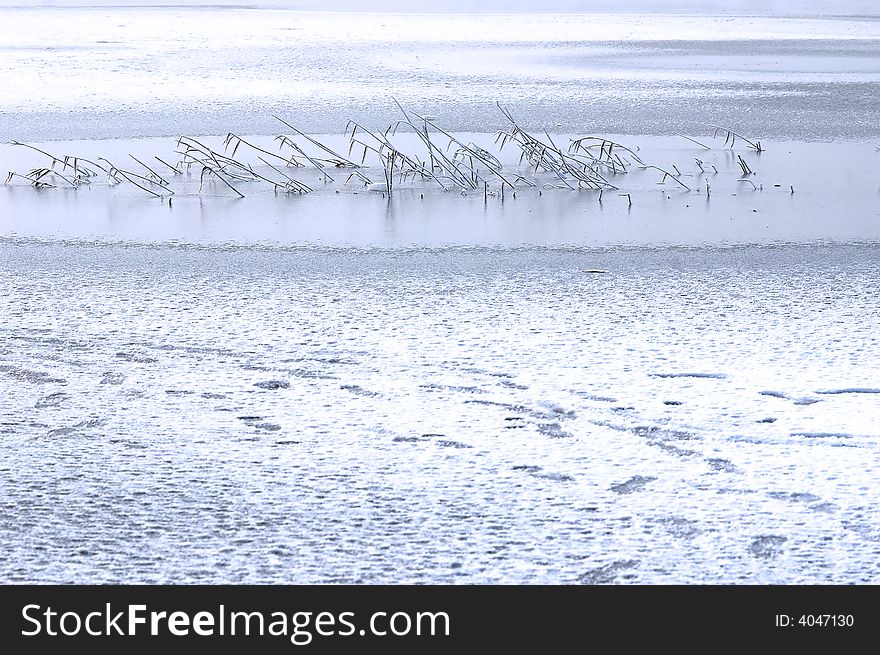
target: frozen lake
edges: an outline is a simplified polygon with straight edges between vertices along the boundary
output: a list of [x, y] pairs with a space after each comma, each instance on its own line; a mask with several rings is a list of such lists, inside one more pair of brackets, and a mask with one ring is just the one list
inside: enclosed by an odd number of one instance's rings
[[[147, 8], [1, 3], [0, 170], [25, 174], [50, 160], [9, 140], [143, 171], [130, 155], [173, 175], [153, 157], [175, 162], [175, 136], [196, 136], [217, 150], [230, 129], [258, 146], [277, 149], [278, 114], [336, 149], [348, 150], [342, 132], [351, 117], [379, 129], [401, 116], [392, 97], [500, 157], [507, 171], [536, 184], [463, 190], [403, 182], [390, 198], [347, 179], [351, 169], [291, 169], [313, 192], [288, 196], [261, 182], [236, 182], [244, 199], [195, 170], [170, 177], [173, 203], [96, 175], [88, 186], [37, 189], [14, 175], [0, 194], [0, 582], [247, 583], [880, 583], [880, 357], [880, 205], [879, 152], [880, 22], [862, 2], [845, 2], [833, 16], [810, 1], [793, 12], [769, 1], [738, 14], [719, 4], [712, 15], [692, 15], [685, 0], [670, 3], [667, 14], [577, 14], [562, 0], [551, 14], [508, 14], [495, 2], [490, 15], [302, 12], [275, 8]], [[520, 166], [515, 148], [497, 149], [492, 132], [508, 127], [495, 101], [509, 109], [523, 128], [566, 144], [578, 134], [611, 135], [651, 165], [677, 172], [686, 189], [654, 167], [610, 174], [606, 191], [555, 189], [552, 176]], [[761, 140], [763, 152], [713, 138], [709, 124], [721, 124]], [[237, 155], [265, 176], [277, 174], [244, 146]], [[375, 164], [359, 172], [381, 181]], [[412, 133], [394, 139], [410, 148]]]
[[[211, 244], [319, 245], [336, 247], [501, 246], [575, 246], [579, 247], [761, 244], [880, 241], [880, 191], [876, 172], [880, 154], [870, 143], [842, 142], [763, 141], [764, 151], [722, 148], [723, 138], [699, 137], [715, 147], [708, 151], [682, 137], [614, 137], [638, 151], [645, 164], [682, 172], [678, 184], [656, 169], [633, 166], [626, 173], [606, 176], [617, 188], [604, 190], [546, 188], [560, 181], [550, 173], [533, 174], [528, 166], [516, 166], [519, 152], [513, 145], [499, 150], [491, 134], [457, 134], [497, 154], [512, 175], [520, 173], [536, 181], [536, 186], [521, 185], [502, 200], [498, 178], [492, 178], [488, 196], [484, 188], [442, 190], [435, 182], [403, 181], [392, 197], [366, 190], [358, 177], [346, 182], [352, 170], [330, 168], [328, 181], [312, 166], [287, 171], [312, 187], [313, 192], [303, 195], [276, 194], [272, 186], [260, 181], [235, 184], [245, 198], [240, 198], [216, 179], [201, 180], [197, 170], [173, 177], [154, 157], [176, 162], [174, 138], [38, 144], [55, 155], [72, 154], [93, 159], [104, 156], [118, 166], [146, 173], [130, 154], [167, 176], [175, 193], [172, 205], [130, 184], [109, 185], [101, 174], [87, 187], [76, 189], [55, 178], [58, 188], [35, 189], [18, 177], [0, 188], [0, 230], [11, 236], [160, 243], [166, 241]], [[45, 156], [21, 147], [0, 145], [0, 170], [13, 168], [21, 173], [49, 162]], [[269, 176], [280, 178], [243, 146], [235, 156]], [[347, 139], [330, 136], [321, 139], [338, 151], [347, 152]], [[250, 143], [277, 152], [272, 137], [248, 137]], [[380, 169], [369, 167], [358, 172], [378, 181], [385, 179]], [[202, 141], [222, 153], [222, 137], [207, 137]], [[398, 147], [413, 141], [411, 133], [393, 137]], [[740, 156], [753, 173], [744, 177], [739, 162]], [[570, 135], [556, 135], [554, 142], [569, 143]]]
[[1, 8], [4, 29], [0, 35], [0, 78], [6, 81], [0, 108], [0, 141], [117, 138], [188, 134], [272, 134], [279, 128], [271, 114], [282, 115], [309, 133], [339, 133], [352, 117], [378, 128], [399, 117], [391, 96], [457, 131], [493, 132], [505, 123], [493, 104], [502, 100], [527, 129], [620, 134], [702, 134], [711, 122], [763, 137], [818, 140], [874, 138], [880, 135], [875, 98], [880, 77], [880, 27], [873, 4], [845, 3], [837, 10], [857, 15], [827, 16], [822, 13], [768, 16], [755, 7], [757, 15], [633, 14], [444, 14], [430, 17], [408, 14], [315, 13], [274, 9], [83, 7]]
[[855, 583], [880, 581], [877, 468], [880, 463], [880, 364], [877, 360], [880, 264], [874, 246], [635, 250], [458, 249], [377, 251], [44, 243], [5, 239], [0, 247], [2, 360], [0, 576], [6, 581], [249, 582], [428, 582]]

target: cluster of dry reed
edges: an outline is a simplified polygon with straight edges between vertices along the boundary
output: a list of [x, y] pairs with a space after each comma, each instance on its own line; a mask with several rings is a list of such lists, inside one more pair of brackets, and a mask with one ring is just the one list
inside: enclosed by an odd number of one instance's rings
[[[37, 188], [82, 187], [103, 173], [109, 184], [129, 183], [158, 198], [174, 196], [170, 181], [156, 170], [159, 166], [170, 171], [171, 177], [197, 170], [200, 193], [207, 179], [215, 179], [241, 198], [240, 182], [266, 183], [277, 193], [304, 194], [313, 189], [293, 175], [291, 169], [308, 166], [318, 169], [324, 182], [334, 181], [332, 169], [351, 169], [344, 183], [360, 182], [369, 189], [391, 195], [400, 184], [412, 181], [427, 185], [435, 184], [444, 190], [482, 190], [485, 198], [498, 192], [503, 200], [505, 187], [514, 193], [520, 187], [599, 190], [600, 203], [602, 191], [619, 189], [611, 180], [633, 168], [658, 170], [663, 184], [669, 178], [684, 190], [692, 191], [675, 165], [671, 171], [643, 161], [634, 149], [602, 136], [581, 136], [572, 140], [563, 148], [545, 131], [539, 137], [520, 128], [510, 111], [497, 104], [509, 125], [495, 135], [498, 156], [470, 142], [466, 143], [438, 125], [435, 119], [404, 109], [395, 101], [402, 117], [383, 130], [372, 130], [355, 121], [349, 121], [343, 134], [348, 138], [348, 155], [340, 154], [282, 119], [275, 117], [291, 133], [277, 135], [278, 152], [272, 152], [230, 131], [223, 140], [223, 152], [218, 152], [195, 138], [184, 136], [177, 139], [175, 153], [179, 158], [174, 165], [156, 156], [153, 167], [129, 154], [138, 170], [122, 168], [100, 156], [95, 161], [71, 155], [57, 156], [29, 144], [14, 141], [10, 144], [27, 148], [48, 157], [49, 164], [24, 173], [8, 172], [6, 184], [19, 179]], [[725, 127], [713, 126], [713, 138], [725, 135], [724, 147], [732, 148], [738, 139], [760, 154], [762, 146]], [[506, 170], [498, 157], [505, 148], [513, 148], [520, 154], [516, 170]], [[418, 148], [402, 149], [392, 141], [400, 131], [415, 135]], [[744, 181], [756, 186], [748, 178], [753, 172], [740, 154], [736, 158]], [[250, 149], [262, 166], [235, 158], [241, 148]], [[703, 148], [710, 148], [690, 137], [680, 135]], [[700, 158], [695, 160], [701, 172], [705, 172]], [[708, 180], [704, 193], [710, 193]]]

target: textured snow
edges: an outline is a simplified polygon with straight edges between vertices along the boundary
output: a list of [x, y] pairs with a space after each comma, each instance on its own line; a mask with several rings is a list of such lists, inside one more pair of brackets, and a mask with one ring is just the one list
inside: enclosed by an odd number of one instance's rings
[[[13, 179], [0, 193], [0, 582], [529, 583], [877, 583], [880, 579], [880, 406], [880, 277], [876, 107], [880, 37], [870, 3], [747, 3], [739, 14], [716, 2], [713, 15], [687, 15], [689, 3], [679, 0], [663, 7], [680, 15], [414, 15], [302, 12], [274, 9], [0, 6], [0, 141], [28, 141], [54, 153], [108, 157], [119, 165], [171, 155], [177, 134], [201, 135], [217, 149], [229, 129], [267, 145], [280, 130], [273, 112], [337, 145], [349, 117], [379, 128], [398, 115], [391, 97], [488, 148], [504, 120], [493, 103], [500, 100], [527, 129], [563, 140], [584, 133], [612, 134], [664, 169], [676, 164], [693, 189], [686, 192], [652, 168], [615, 176], [616, 192], [523, 188], [507, 196], [403, 186], [390, 198], [307, 168], [296, 170], [316, 191], [300, 198], [244, 183], [242, 200], [210, 180], [198, 194], [199, 172], [175, 177], [173, 204], [97, 177], [87, 189], [35, 189]], [[2, 144], [0, 169], [23, 172], [48, 162], [33, 151]], [[714, 141], [708, 123], [722, 124], [762, 140], [763, 153]], [[756, 173], [743, 184], [736, 154]], [[675, 133], [710, 143], [707, 151]]]

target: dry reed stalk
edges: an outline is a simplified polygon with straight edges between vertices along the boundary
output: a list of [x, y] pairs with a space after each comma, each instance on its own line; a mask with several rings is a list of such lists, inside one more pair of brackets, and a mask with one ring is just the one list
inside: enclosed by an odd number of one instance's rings
[[763, 151], [760, 141], [753, 141], [730, 129], [721, 126], [712, 125], [708, 126], [714, 129], [713, 138], [717, 137], [719, 131], [725, 132], [725, 140], [723, 145], [727, 145], [730, 144], [730, 148], [732, 149], [737, 138], [743, 141], [759, 153]]

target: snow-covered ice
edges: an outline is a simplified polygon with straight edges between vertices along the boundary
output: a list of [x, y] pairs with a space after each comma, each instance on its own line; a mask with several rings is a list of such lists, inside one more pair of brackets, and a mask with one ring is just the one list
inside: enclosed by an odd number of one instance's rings
[[[488, 149], [506, 121], [494, 104], [500, 100], [526, 129], [564, 141], [582, 134], [612, 135], [664, 170], [678, 165], [687, 191], [654, 169], [633, 168], [604, 193], [524, 186], [513, 196], [404, 184], [389, 199], [337, 170], [295, 169], [315, 192], [293, 197], [256, 182], [240, 184], [244, 199], [193, 171], [173, 178], [173, 203], [97, 176], [89, 187], [36, 189], [14, 177], [0, 194], [0, 582], [834, 583], [880, 582], [880, 330], [880, 223], [878, 98], [880, 25], [863, 2], [844, 3], [833, 17], [817, 3], [750, 3], [742, 14], [715, 2], [712, 15], [688, 13], [688, 2], [641, 3], [647, 13], [566, 14], [572, 3], [559, 0], [553, 14], [518, 15], [490, 2], [491, 15], [300, 12], [263, 5], [257, 8], [0, 5], [0, 141], [21, 140], [54, 153], [124, 162], [173, 157], [176, 135], [197, 136], [219, 150], [228, 130], [268, 147], [283, 130], [273, 113], [341, 148], [348, 118], [379, 128], [400, 115], [391, 97]], [[35, 151], [2, 143], [0, 169], [22, 173], [49, 162]], [[722, 124], [761, 140], [765, 151], [725, 148], [707, 124]], [[498, 154], [513, 171], [518, 154], [508, 148]], [[738, 154], [755, 173], [743, 180]]]

